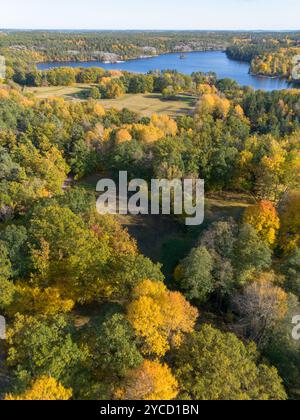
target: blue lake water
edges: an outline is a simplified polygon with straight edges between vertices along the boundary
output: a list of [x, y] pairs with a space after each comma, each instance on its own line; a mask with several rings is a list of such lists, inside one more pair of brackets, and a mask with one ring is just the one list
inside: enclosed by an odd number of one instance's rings
[[132, 60], [126, 62], [113, 64], [107, 64], [100, 62], [89, 62], [43, 63], [38, 65], [39, 70], [45, 70], [57, 67], [100, 67], [109, 70], [123, 70], [136, 73], [146, 73], [152, 70], [176, 70], [181, 73], [187, 74], [191, 74], [198, 71], [207, 72], [211, 71], [216, 73], [219, 78], [230, 78], [236, 80], [241, 86], [251, 86], [256, 90], [261, 89], [267, 91], [286, 89], [291, 89], [293, 85], [281, 79], [260, 77], [249, 74], [249, 64], [244, 62], [235, 61], [228, 58], [225, 52], [194, 52], [186, 54], [186, 59], [181, 59], [179, 53], [166, 54], [155, 57]]

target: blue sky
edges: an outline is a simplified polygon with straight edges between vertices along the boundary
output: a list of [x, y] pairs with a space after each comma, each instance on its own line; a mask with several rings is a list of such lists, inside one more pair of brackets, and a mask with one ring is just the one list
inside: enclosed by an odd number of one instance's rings
[[276, 30], [291, 29], [300, 29], [300, 0], [294, 0], [145, 0], [6, 0], [1, 2], [0, 17], [0, 28], [25, 28], [66, 29], [271, 29]]

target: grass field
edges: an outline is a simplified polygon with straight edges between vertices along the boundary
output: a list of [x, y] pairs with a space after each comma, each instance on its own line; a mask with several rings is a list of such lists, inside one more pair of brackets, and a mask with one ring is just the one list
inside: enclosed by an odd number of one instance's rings
[[74, 100], [78, 100], [83, 99], [83, 92], [91, 87], [88, 85], [82, 84], [78, 84], [73, 86], [62, 86], [40, 87], [26, 88], [24, 93], [30, 93], [34, 94], [37, 98], [42, 99], [46, 99], [50, 97], [61, 97], [65, 99]]
[[112, 107], [119, 109], [127, 108], [131, 110], [139, 113], [145, 116], [150, 116], [154, 113], [165, 114], [172, 116], [181, 115], [192, 113], [195, 106], [196, 98], [185, 95], [180, 95], [175, 99], [169, 100], [163, 99], [160, 94], [129, 94], [119, 99], [113, 100], [100, 100], [100, 101], [106, 109]]
[[[169, 100], [163, 99], [160, 94], [128, 94], [119, 99], [105, 100], [105, 99], [98, 101], [106, 108], [115, 108], [119, 110], [127, 108], [144, 116], [150, 116], [154, 113], [166, 114], [172, 116], [188, 114], [192, 113], [196, 102], [196, 98], [186, 95], [180, 95], [175, 99]], [[26, 88], [25, 92], [32, 93], [39, 99], [45, 99], [51, 97], [61, 97], [67, 100], [82, 100], [85, 98], [84, 93], [91, 87], [89, 85], [79, 84], [75, 86], [65, 87], [48, 87]]]

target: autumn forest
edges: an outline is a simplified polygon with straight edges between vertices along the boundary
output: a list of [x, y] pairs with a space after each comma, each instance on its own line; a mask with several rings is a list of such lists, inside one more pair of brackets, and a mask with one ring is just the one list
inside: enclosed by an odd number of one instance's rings
[[[0, 313], [6, 320], [6, 339], [0, 340], [0, 400], [171, 400], [298, 400], [300, 396], [300, 341], [295, 338], [293, 320], [300, 312], [300, 94], [294, 69], [294, 57], [300, 54], [300, 32], [294, 32], [108, 32], [2, 31], [0, 35], [0, 53], [6, 59], [6, 74], [0, 82]], [[105, 176], [117, 181], [119, 171], [128, 171], [128, 176], [149, 181], [153, 179], [205, 179], [205, 222], [199, 227], [184, 226], [184, 217], [176, 214], [153, 216], [100, 215], [96, 208], [96, 182]], [[294, 83], [290, 89], [266, 91], [240, 85], [233, 79], [220, 79], [216, 73], [198, 70], [189, 75], [168, 69], [143, 74], [97, 67], [63, 67], [40, 70], [37, 65], [44, 62], [123, 61], [168, 53], [178, 53], [182, 61], [190, 51], [225, 51], [230, 59], [248, 63], [250, 72], [257, 76], [277, 77]], [[136, 105], [134, 109], [121, 104], [129, 99]]]

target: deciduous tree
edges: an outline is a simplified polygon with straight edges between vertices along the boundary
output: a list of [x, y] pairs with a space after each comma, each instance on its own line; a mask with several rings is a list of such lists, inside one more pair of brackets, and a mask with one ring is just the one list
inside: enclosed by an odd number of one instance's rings
[[23, 393], [19, 395], [14, 395], [10, 394], [6, 395], [5, 400], [42, 400], [46, 401], [57, 400], [70, 400], [72, 396], [72, 389], [67, 389], [60, 383], [53, 378], [48, 376], [44, 376], [32, 382], [32, 383], [29, 389], [28, 389]]
[[224, 333], [208, 325], [203, 325], [200, 331], [187, 336], [181, 347], [174, 352], [173, 358], [176, 376], [179, 382], [180, 392], [179, 397], [183, 399], [200, 400], [283, 400], [287, 398], [284, 388], [276, 370], [265, 365], [257, 365], [258, 355], [254, 344], [245, 345], [233, 334]]
[[190, 305], [180, 293], [168, 291], [164, 283], [145, 280], [138, 285], [133, 292], [134, 299], [128, 306], [127, 318], [134, 329], [137, 335], [143, 341], [143, 354], [153, 354], [158, 356], [162, 356], [173, 346], [178, 346], [182, 340], [184, 334], [193, 331], [198, 311]]
[[276, 209], [272, 203], [268, 201], [262, 201], [257, 204], [247, 208], [244, 214], [243, 220], [245, 224], [251, 225], [268, 245], [272, 246], [275, 244], [278, 231], [280, 227], [280, 220], [278, 215]]
[[175, 399], [178, 393], [178, 385], [177, 381], [172, 374], [170, 368], [165, 364], [163, 365], [157, 362], [145, 360], [141, 367], [129, 373], [128, 377], [126, 379], [124, 389], [119, 390], [118, 392], [120, 399], [131, 400], [171, 400]]

